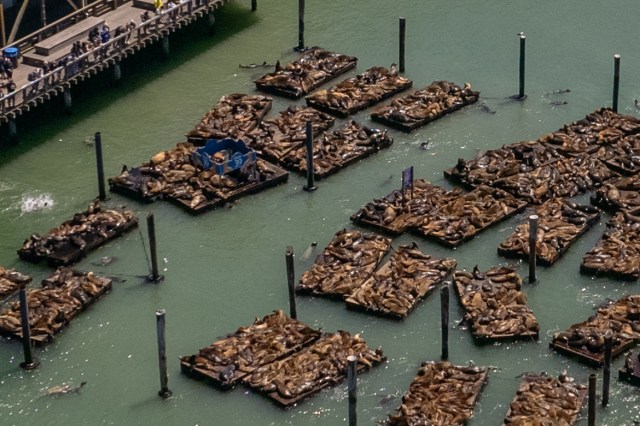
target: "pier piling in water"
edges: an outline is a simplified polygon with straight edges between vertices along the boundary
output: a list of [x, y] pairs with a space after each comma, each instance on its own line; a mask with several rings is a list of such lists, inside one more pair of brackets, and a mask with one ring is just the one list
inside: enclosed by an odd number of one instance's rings
[[522, 100], [526, 98], [525, 91], [525, 43], [526, 37], [522, 32], [519, 36], [520, 40], [520, 48], [519, 71], [519, 91], [517, 99]]
[[349, 426], [356, 426], [357, 424], [357, 363], [357, 359], [355, 355], [351, 355], [347, 357], [348, 365], [347, 375], [348, 387], [348, 422]]
[[298, 17], [299, 15], [299, 25], [298, 40], [298, 44], [296, 50], [304, 50], [304, 18], [305, 4], [305, 0], [298, 0], [299, 12]]
[[595, 426], [596, 412], [596, 376], [593, 372], [589, 375], [588, 398], [588, 426]]
[[536, 281], [536, 254], [537, 236], [538, 220], [538, 216], [534, 214], [534, 215], [529, 216], [529, 283], [532, 283]]
[[121, 79], [121, 68], [119, 63], [115, 63], [113, 69], [114, 82], [115, 81], [117, 84]]
[[72, 112], [72, 99], [70, 91], [70, 88], [66, 87], [64, 90], [63, 94], [64, 104], [64, 108], [66, 113], [69, 114]]
[[605, 337], [604, 355], [603, 376], [602, 404], [602, 406], [607, 406], [609, 398], [610, 376], [611, 363], [612, 353], [612, 334], [611, 330], [607, 330]]
[[445, 282], [441, 289], [440, 295], [441, 305], [441, 336], [442, 344], [441, 359], [446, 360], [448, 359], [448, 339], [449, 317], [449, 283]]
[[165, 399], [171, 396], [172, 392], [168, 388], [167, 364], [165, 330], [165, 310], [164, 309], [156, 311], [157, 333], [159, 365], [161, 388], [158, 395]]
[[104, 178], [103, 158], [102, 153], [101, 134], [100, 132], [96, 132], [94, 137], [94, 141], [96, 153], [97, 172], [99, 191], [99, 199], [102, 201], [106, 200], [106, 194]]
[[32, 370], [38, 367], [39, 363], [33, 359], [29, 320], [29, 313], [26, 295], [25, 285], [20, 285], [19, 294], [22, 333], [22, 339], [24, 355], [24, 362], [20, 363], [20, 367], [26, 370]]
[[311, 121], [307, 121], [306, 126], [306, 154], [307, 176], [307, 184], [303, 188], [305, 191], [310, 192], [314, 191], [318, 188], [315, 184], [314, 168], [313, 161], [313, 127]]
[[404, 73], [405, 71], [405, 49], [406, 27], [406, 19], [400, 16], [399, 21], [399, 72]]
[[150, 275], [147, 278], [147, 280], [152, 282], [157, 283], [161, 282], [164, 278], [164, 276], [158, 273], [157, 252], [156, 239], [154, 217], [153, 213], [149, 213], [147, 217], [147, 223], [149, 240], [151, 261], [151, 266], [152, 270]]
[[251, 0], [251, 11], [256, 11], [257, 9], [257, 0]]
[[15, 119], [11, 118], [13, 119], [9, 119], [8, 124], [9, 136], [11, 140], [13, 140], [17, 138], [17, 128], [16, 124]]
[[295, 278], [293, 258], [294, 256], [293, 249], [291, 246], [287, 246], [285, 255], [286, 261], [286, 265], [288, 288], [289, 295], [290, 313], [290, 317], [293, 319], [297, 319], [297, 315], [295, 295]]
[[163, 54], [166, 56], [164, 57], [169, 57], [170, 53], [169, 38], [170, 37], [166, 36], [162, 38], [162, 46]]
[[612, 108], [614, 112], [618, 112], [619, 85], [620, 73], [620, 55], [615, 53], [614, 58], [614, 74], [613, 91]]

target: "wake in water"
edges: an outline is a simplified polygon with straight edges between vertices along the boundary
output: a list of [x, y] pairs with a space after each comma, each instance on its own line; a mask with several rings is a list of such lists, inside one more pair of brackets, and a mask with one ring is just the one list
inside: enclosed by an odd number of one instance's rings
[[54, 204], [54, 201], [50, 194], [40, 194], [35, 196], [31, 195], [23, 195], [21, 200], [20, 207], [22, 214], [29, 213], [36, 211], [43, 210], [47, 210], [52, 208]]

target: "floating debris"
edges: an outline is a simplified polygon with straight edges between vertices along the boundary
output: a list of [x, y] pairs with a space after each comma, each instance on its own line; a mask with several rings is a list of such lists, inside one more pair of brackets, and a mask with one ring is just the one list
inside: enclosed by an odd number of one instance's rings
[[302, 97], [321, 85], [355, 67], [357, 63], [357, 58], [318, 48], [311, 48], [299, 60], [289, 63], [262, 77], [255, 81], [256, 87], [261, 90], [296, 99]]
[[14, 294], [17, 293], [20, 287], [27, 284], [31, 282], [32, 278], [29, 276], [16, 271], [13, 269], [6, 269], [0, 266], [0, 302], [8, 298]]
[[[69, 323], [73, 319], [101, 296], [110, 290], [112, 286], [111, 280], [97, 276], [90, 272], [84, 273], [68, 268], [58, 268], [55, 272], [42, 282], [43, 289], [29, 289], [26, 294], [29, 311], [29, 321], [32, 341], [39, 346], [51, 341], [55, 335], [62, 331]], [[12, 301], [5, 310], [0, 313], [0, 335], [21, 339], [22, 333], [19, 301]]]
[[389, 416], [388, 424], [392, 426], [417, 425], [464, 425], [473, 415], [473, 409], [486, 382], [488, 373], [486, 368], [474, 366], [456, 366], [448, 362], [424, 362], [409, 387], [408, 391], [402, 398], [402, 404], [398, 409], [396, 414]]
[[454, 272], [454, 284], [462, 305], [466, 311], [464, 318], [472, 327], [472, 335], [478, 340], [484, 342], [489, 341], [523, 339], [538, 339], [540, 326], [532, 311], [527, 305], [527, 300], [525, 295], [521, 290], [522, 279], [514, 269], [503, 267], [495, 267], [483, 272], [478, 271], [476, 266], [472, 272], [458, 271]]
[[17, 251], [21, 259], [32, 262], [39, 262], [45, 258], [51, 266], [69, 265], [78, 261], [92, 250], [138, 225], [138, 220], [132, 211], [124, 209], [104, 209], [96, 199], [84, 212], [74, 214], [73, 218], [52, 229], [44, 236], [34, 234], [24, 241], [22, 248]]
[[433, 257], [418, 250], [416, 244], [412, 246], [400, 246], [392, 255], [387, 263], [386, 263], [359, 287], [346, 297], [345, 301], [349, 308], [395, 318], [405, 318], [418, 303], [450, 274], [458, 263], [453, 259], [441, 259]]
[[390, 250], [390, 239], [374, 234], [364, 234], [359, 231], [349, 231], [343, 230], [338, 232], [317, 258], [311, 268], [303, 273], [296, 291], [300, 293], [310, 293], [316, 295], [343, 299], [342, 298], [364, 283], [373, 273], [384, 256]]
[[256, 368], [286, 357], [317, 340], [321, 336], [320, 332], [286, 316], [281, 310], [277, 310], [261, 319], [257, 318], [251, 326], [238, 328], [236, 332], [225, 337], [200, 350], [197, 355], [185, 356], [181, 357], [181, 369], [183, 373], [198, 379], [205, 379], [216, 386], [225, 389], [231, 388], [247, 375], [253, 372]]
[[406, 97], [395, 99], [388, 105], [376, 109], [371, 115], [372, 119], [392, 127], [408, 132], [433, 121], [445, 115], [478, 101], [479, 92], [472, 91], [469, 84], [465, 84], [463, 88], [452, 82], [442, 81], [435, 81], [428, 86], [412, 93]]
[[205, 114], [201, 120], [186, 136], [190, 142], [197, 144], [202, 144], [210, 139], [222, 139], [227, 138], [240, 139], [256, 127], [270, 109], [272, 104], [272, 99], [261, 95], [231, 94], [221, 98], [219, 102], [215, 105]]
[[598, 275], [607, 275], [624, 280], [637, 280], [640, 276], [640, 231], [639, 227], [640, 221], [640, 209], [619, 211], [607, 224], [606, 229], [601, 238], [592, 249], [587, 252], [583, 258], [580, 268], [581, 272]]
[[364, 371], [383, 362], [386, 358], [380, 348], [373, 350], [367, 344], [358, 334], [352, 335], [344, 330], [331, 334], [327, 334], [309, 346], [284, 359], [270, 363], [256, 369], [248, 377], [243, 378], [243, 382], [253, 389], [264, 394], [278, 404], [284, 407], [291, 406], [329, 386], [335, 386], [346, 378], [348, 356], [357, 356], [357, 362], [356, 370], [360, 372]]
[[[599, 211], [596, 207], [580, 205], [567, 200], [559, 199], [552, 199], [535, 209], [535, 213], [539, 218], [536, 240], [536, 258], [541, 265], [550, 265], [554, 263], [564, 254], [568, 247], [597, 222], [600, 216]], [[499, 245], [498, 254], [510, 258], [529, 258], [529, 220], [518, 225], [514, 233]]]
[[524, 377], [511, 403], [505, 419], [503, 425], [532, 425], [537, 424], [574, 425], [581, 410], [588, 388], [582, 384], [575, 383], [573, 378], [563, 373], [556, 379], [545, 374], [539, 375], [529, 374]]
[[383, 67], [372, 67], [362, 74], [347, 79], [328, 90], [321, 90], [305, 98], [308, 105], [339, 117], [346, 117], [375, 104], [391, 96], [412, 86], [412, 81], [404, 77], [398, 76], [396, 72]]

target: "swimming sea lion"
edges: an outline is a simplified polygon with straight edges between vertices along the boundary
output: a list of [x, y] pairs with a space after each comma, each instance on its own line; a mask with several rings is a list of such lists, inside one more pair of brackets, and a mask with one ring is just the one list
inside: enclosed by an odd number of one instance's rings
[[479, 105], [480, 110], [487, 113], [491, 114], [495, 114], [496, 112], [488, 106], [485, 104], [483, 103]]
[[317, 242], [313, 241], [310, 245], [303, 253], [301, 257], [301, 259], [305, 261], [308, 260], [316, 246], [317, 246]]
[[80, 389], [85, 385], [86, 385], [87, 381], [83, 381], [77, 386], [73, 386], [70, 384], [65, 384], [51, 387], [46, 390], [47, 395], [55, 396], [68, 394], [74, 392], [79, 393]]

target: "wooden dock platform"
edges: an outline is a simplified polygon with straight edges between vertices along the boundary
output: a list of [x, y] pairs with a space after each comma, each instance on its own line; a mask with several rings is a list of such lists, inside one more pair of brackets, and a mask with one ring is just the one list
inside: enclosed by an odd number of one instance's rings
[[[147, 46], [166, 37], [171, 33], [209, 14], [230, 0], [190, 0], [176, 1], [176, 6], [160, 13], [149, 12], [149, 19], [141, 23], [141, 15], [149, 10], [147, 2], [127, 0], [99, 0], [3, 48], [16, 47], [20, 53], [17, 66], [13, 71], [13, 79], [17, 90], [8, 93], [8, 80], [0, 80], [0, 124], [11, 123], [15, 118], [58, 95], [67, 92], [74, 85], [108, 68], [119, 65], [122, 60]], [[93, 28], [100, 27], [105, 23], [110, 27], [110, 40], [73, 59], [70, 54], [74, 41], [87, 40], [87, 34]], [[56, 65], [54, 69], [42, 75], [34, 81], [29, 81], [29, 75], [38, 70], [45, 62]], [[117, 27], [123, 27], [122, 34], [115, 36]], [[68, 58], [64, 65], [60, 62], [63, 58]]]

